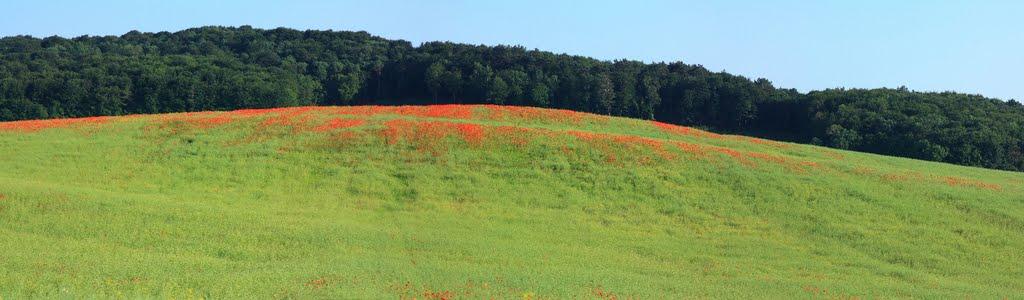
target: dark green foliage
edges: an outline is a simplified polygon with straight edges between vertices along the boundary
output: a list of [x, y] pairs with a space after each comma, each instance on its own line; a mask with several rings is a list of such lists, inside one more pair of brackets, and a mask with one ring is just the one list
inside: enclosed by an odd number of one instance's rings
[[454, 103], [488, 103], [550, 107], [659, 120], [670, 123], [699, 126], [723, 132], [736, 132], [798, 142], [813, 142], [839, 148], [1002, 169], [1024, 170], [1024, 107], [1017, 101], [1004, 102], [979, 96], [953, 93], [924, 93], [898, 89], [853, 90], [835, 89], [803, 94], [791, 89], [777, 89], [767, 79], [754, 80], [683, 63], [646, 63], [624, 60], [611, 62], [508, 46], [477, 46], [434, 41], [415, 47], [406, 41], [377, 38], [364, 32], [302, 31], [287, 29], [260, 30], [245, 26], [239, 28], [205, 27], [176, 32], [142, 33], [135, 31], [117, 36], [52, 37], [41, 39], [23, 36], [0, 38], [0, 120], [70, 117], [326, 104], [332, 105]]

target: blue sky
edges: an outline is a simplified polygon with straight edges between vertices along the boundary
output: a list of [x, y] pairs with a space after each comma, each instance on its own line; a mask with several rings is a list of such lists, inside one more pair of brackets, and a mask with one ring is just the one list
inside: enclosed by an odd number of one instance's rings
[[1024, 1], [883, 1], [879, 0], [821, 1], [487, 1], [215, 1], [193, 0], [169, 1], [91, 1], [3, 0], [4, 18], [0, 18], [0, 36], [24, 34], [40, 36], [118, 35], [133, 29], [144, 31], [172, 31], [203, 25], [249, 25], [262, 28], [286, 27], [304, 29], [364, 30], [379, 36], [418, 42], [440, 40], [479, 44], [514, 44], [556, 52], [583, 55], [604, 59], [626, 58], [647, 61], [683, 61], [754, 78], [766, 77], [778, 86], [798, 88], [803, 91], [835, 87], [897, 87], [903, 85], [916, 90], [941, 91], [950, 90], [1024, 101], [1024, 10]]

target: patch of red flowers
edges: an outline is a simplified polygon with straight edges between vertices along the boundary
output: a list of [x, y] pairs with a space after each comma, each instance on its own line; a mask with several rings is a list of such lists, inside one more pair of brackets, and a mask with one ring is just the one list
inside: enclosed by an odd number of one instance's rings
[[1002, 190], [1002, 186], [998, 184], [990, 183], [979, 180], [960, 177], [927, 175], [919, 172], [898, 172], [894, 173], [880, 174], [876, 171], [872, 169], [863, 167], [858, 167], [852, 172], [862, 175], [875, 175], [886, 181], [893, 182], [940, 182], [953, 187], [967, 187], [997, 191]]
[[706, 155], [706, 153], [702, 146], [695, 144], [688, 143], [684, 142], [680, 142], [676, 141], [678, 142], [674, 142], [677, 148], [685, 152], [700, 156]]
[[910, 180], [922, 182], [928, 180], [924, 174], [917, 172], [906, 172], [904, 173], [895, 173], [885, 174], [881, 177], [888, 181], [912, 181]]
[[739, 151], [733, 149], [715, 146], [708, 146], [707, 148], [711, 150], [728, 156], [736, 160], [745, 161], [743, 153]]
[[459, 133], [467, 143], [471, 145], [478, 146], [482, 144], [485, 137], [485, 133], [484, 129], [481, 125], [477, 124], [464, 123], [460, 123], [455, 125]]
[[431, 105], [425, 107], [424, 111], [420, 112], [419, 116], [436, 118], [459, 119], [470, 119], [473, 115], [473, 107], [464, 105]]
[[[308, 115], [303, 118], [298, 118], [309, 112], [318, 109], [318, 107], [295, 107], [297, 108], [279, 109], [270, 109], [262, 111], [263, 115], [273, 113], [273, 115], [265, 119], [262, 124], [264, 126], [305, 126], [311, 118]], [[236, 115], [243, 116], [246, 114], [236, 111], [230, 113]]]
[[329, 131], [337, 129], [355, 127], [365, 125], [366, 121], [362, 119], [332, 119], [325, 123], [314, 128], [313, 129], [314, 131], [321, 132]]
[[786, 157], [763, 153], [746, 151], [746, 152], [718, 146], [707, 146], [676, 141], [673, 144], [681, 151], [703, 157], [710, 152], [717, 153], [738, 161], [742, 164], [750, 166], [757, 166], [754, 160], [779, 165], [793, 171], [803, 172], [808, 168], [819, 168], [818, 163], [810, 161], [795, 161]]
[[681, 126], [655, 121], [649, 121], [656, 127], [665, 132], [678, 135], [698, 137], [707, 138], [716, 138], [714, 139], [722, 138], [722, 135], [692, 128], [688, 127]]
[[751, 137], [741, 136], [731, 136], [731, 138], [755, 144], [764, 145], [773, 147], [781, 149], [787, 149], [792, 147], [787, 144], [782, 143], [775, 141]]
[[516, 146], [521, 147], [527, 146], [532, 140], [536, 132], [536, 131], [528, 128], [512, 126], [498, 126], [492, 132], [491, 137], [501, 141], [505, 141]]
[[838, 160], [842, 160], [845, 158], [844, 155], [838, 152], [829, 150], [819, 150], [827, 156], [833, 159]]
[[[664, 141], [656, 139], [631, 135], [626, 135], [588, 132], [571, 130], [565, 133], [588, 142], [594, 147], [602, 152], [606, 157], [609, 162], [617, 161], [617, 156], [614, 150], [613, 145], [617, 146], [621, 149], [639, 150], [644, 149], [652, 151], [664, 160], [672, 160], [676, 158], [675, 154], [667, 150], [664, 145]], [[638, 158], [640, 162], [648, 163], [652, 161], [650, 157], [643, 155], [639, 151], [633, 154], [640, 154]]]
[[177, 123], [194, 127], [206, 129], [215, 127], [229, 123], [233, 121], [231, 117], [220, 112], [188, 112], [184, 113], [159, 115], [156, 118], [156, 123], [163, 125]]
[[470, 145], [479, 146], [483, 141], [486, 134], [483, 127], [477, 124], [458, 123], [441, 121], [417, 121], [401, 119], [388, 120], [384, 124], [384, 129], [380, 132], [382, 136], [388, 144], [396, 144], [402, 141], [407, 141], [424, 150], [437, 150], [440, 143], [450, 136], [457, 136], [461, 138]]
[[185, 119], [189, 124], [195, 125], [201, 128], [210, 128], [219, 126], [227, 124], [233, 122], [234, 119], [229, 115], [222, 114], [213, 117], [205, 118], [191, 118]]
[[108, 122], [112, 119], [109, 117], [87, 117], [85, 118], [53, 119], [39, 120], [33, 120], [6, 122], [0, 123], [0, 130], [7, 131], [33, 132], [45, 129], [56, 128], [61, 128], [78, 127], [103, 124]]
[[747, 152], [746, 156], [767, 162], [782, 166], [792, 171], [803, 172], [808, 168], [817, 168], [819, 167], [818, 163], [810, 161], [795, 161], [786, 157], [762, 153], [756, 152]]
[[754, 144], [769, 146], [782, 149], [787, 149], [792, 147], [789, 145], [775, 141], [751, 137], [741, 136], [726, 136], [689, 127], [681, 126], [655, 121], [650, 121], [654, 126], [665, 132], [677, 135], [697, 137], [701, 138], [726, 139], [746, 142]]
[[964, 178], [958, 177], [947, 176], [942, 178], [945, 183], [950, 186], [960, 186], [971, 187], [996, 191], [1003, 189], [1000, 185], [988, 183], [982, 181]]
[[245, 109], [221, 112], [192, 112], [177, 114], [162, 115], [158, 117], [157, 121], [165, 124], [170, 123], [177, 123], [200, 129], [208, 129], [217, 127], [232, 123], [239, 120], [255, 118], [264, 118], [261, 123], [261, 127], [265, 128], [273, 126], [290, 126], [299, 129], [307, 127], [313, 116], [307, 113], [311, 111], [320, 111], [333, 109], [329, 107], [287, 107], [283, 108], [255, 109]]

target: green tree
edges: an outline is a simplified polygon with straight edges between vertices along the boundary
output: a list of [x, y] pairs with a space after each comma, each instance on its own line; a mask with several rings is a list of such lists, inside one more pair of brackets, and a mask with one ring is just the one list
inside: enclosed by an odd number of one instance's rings
[[842, 149], [850, 149], [856, 145], [860, 139], [859, 135], [856, 131], [849, 129], [837, 124], [832, 124], [827, 131], [828, 143], [829, 146]]
[[596, 81], [594, 84], [595, 90], [594, 92], [596, 101], [605, 114], [611, 114], [614, 106], [615, 94], [614, 86], [611, 79], [608, 74], [602, 73], [596, 77]]
[[432, 95], [432, 99], [436, 102], [438, 100], [438, 96], [442, 88], [443, 82], [444, 84], [443, 78], [445, 75], [445, 70], [444, 65], [440, 62], [434, 62], [428, 67], [424, 76], [424, 80], [428, 90], [429, 90]]
[[357, 94], [364, 85], [364, 76], [361, 70], [357, 67], [347, 67], [343, 71], [336, 74], [334, 80], [337, 82], [336, 87], [338, 98], [342, 104], [347, 104], [352, 102], [355, 98]]
[[494, 77], [491, 84], [487, 94], [487, 100], [492, 103], [497, 104], [504, 104], [510, 92], [509, 86], [505, 82], [501, 77]]
[[445, 90], [446, 90], [450, 93], [452, 101], [459, 103], [461, 103], [459, 96], [463, 89], [464, 84], [462, 75], [461, 70], [456, 68], [452, 68], [447, 70], [442, 77], [442, 82]]
[[485, 66], [478, 62], [474, 63], [472, 72], [468, 79], [469, 90], [468, 91], [467, 96], [474, 101], [477, 101], [485, 99], [490, 95], [491, 86], [493, 82], [492, 78], [494, 74], [493, 70], [489, 66]]

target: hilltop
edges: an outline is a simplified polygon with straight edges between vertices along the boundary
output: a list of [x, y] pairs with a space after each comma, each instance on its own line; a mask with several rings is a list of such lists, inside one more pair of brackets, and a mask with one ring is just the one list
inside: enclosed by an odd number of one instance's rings
[[1024, 174], [897, 158], [711, 132], [663, 123], [560, 110], [498, 105], [302, 107], [0, 122], [0, 281], [0, 297], [148, 297], [489, 298], [534, 298], [829, 297], [1001, 298], [1024, 295]]

